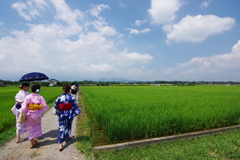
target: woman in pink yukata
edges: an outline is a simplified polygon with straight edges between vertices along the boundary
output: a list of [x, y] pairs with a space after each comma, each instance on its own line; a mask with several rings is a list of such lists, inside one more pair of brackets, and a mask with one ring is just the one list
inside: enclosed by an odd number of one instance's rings
[[30, 148], [32, 148], [39, 143], [38, 139], [36, 139], [42, 135], [41, 118], [43, 117], [43, 113], [49, 109], [43, 97], [39, 95], [40, 89], [40, 85], [36, 84], [31, 87], [32, 93], [26, 97], [22, 104], [22, 110], [25, 114], [26, 112], [26, 124], [28, 136], [28, 138], [30, 141]]
[[21, 123], [23, 124], [18, 123], [19, 115], [22, 110], [21, 105], [26, 96], [30, 94], [30, 93], [26, 91], [28, 91], [30, 86], [29, 83], [24, 83], [18, 88], [22, 89], [16, 94], [15, 99], [16, 103], [11, 110], [12, 111], [15, 116], [16, 114], [16, 143], [22, 142], [23, 141], [27, 139], [25, 138], [20, 138], [20, 134], [21, 135], [27, 132], [26, 123]]

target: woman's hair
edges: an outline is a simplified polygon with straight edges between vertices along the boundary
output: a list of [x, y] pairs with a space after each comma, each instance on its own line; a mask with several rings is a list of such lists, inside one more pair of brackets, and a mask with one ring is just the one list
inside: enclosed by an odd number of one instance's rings
[[62, 87], [62, 88], [65, 93], [66, 93], [70, 92], [71, 86], [67, 84]]
[[29, 83], [23, 83], [18, 87], [22, 89], [23, 89], [24, 86], [30, 86]]
[[37, 92], [38, 94], [40, 91], [40, 85], [39, 84], [35, 84], [31, 86], [31, 89], [33, 93]]

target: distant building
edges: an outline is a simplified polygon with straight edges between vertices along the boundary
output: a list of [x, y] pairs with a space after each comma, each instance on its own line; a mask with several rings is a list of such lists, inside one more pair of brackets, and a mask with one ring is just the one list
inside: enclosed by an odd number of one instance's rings
[[0, 79], [0, 86], [4, 86], [3, 81], [4, 83], [4, 81]]
[[48, 80], [50, 84], [49, 83], [49, 87], [57, 86], [57, 83], [58, 81], [54, 79], [49, 79], [51, 80]]

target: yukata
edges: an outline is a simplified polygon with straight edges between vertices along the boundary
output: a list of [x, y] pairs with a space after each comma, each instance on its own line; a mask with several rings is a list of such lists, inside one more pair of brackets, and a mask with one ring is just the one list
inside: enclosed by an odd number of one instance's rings
[[64, 142], [66, 139], [70, 137], [71, 133], [73, 118], [77, 115], [81, 113], [80, 109], [79, 109], [77, 104], [76, 101], [71, 94], [65, 93], [61, 95], [56, 99], [54, 106], [56, 110], [56, 115], [60, 116], [59, 117], [58, 122], [59, 122], [58, 127], [58, 141], [60, 144]]
[[22, 109], [25, 114], [26, 112], [26, 124], [28, 135], [28, 139], [30, 140], [34, 138], [40, 137], [42, 134], [41, 119], [45, 111], [48, 111], [48, 107], [43, 97], [38, 94], [34, 93], [31, 93], [31, 94], [27, 96], [22, 104]]
[[11, 110], [14, 115], [16, 115], [16, 135], [18, 136], [23, 134], [27, 132], [26, 123], [21, 123], [23, 124], [18, 123], [19, 115], [22, 110], [21, 104], [27, 95], [31, 94], [30, 93], [26, 91], [22, 90], [21, 90], [16, 94], [15, 99], [16, 103], [12, 108]]

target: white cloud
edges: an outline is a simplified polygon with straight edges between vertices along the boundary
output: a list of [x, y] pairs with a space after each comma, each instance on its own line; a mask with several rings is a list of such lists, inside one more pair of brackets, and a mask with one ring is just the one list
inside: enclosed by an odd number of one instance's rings
[[113, 27], [107, 26], [108, 24], [104, 21], [100, 21], [95, 20], [95, 21], [88, 24], [92, 24], [97, 31], [98, 31], [103, 35], [109, 36], [113, 36], [118, 34], [117, 32]]
[[147, 33], [151, 31], [152, 30], [148, 28], [141, 30], [140, 30], [129, 28], [125, 28], [125, 30], [129, 30], [130, 32], [130, 34], [134, 34], [138, 35], [142, 33]]
[[79, 20], [84, 19], [82, 18], [86, 15], [84, 13], [77, 9], [76, 9], [72, 11], [70, 7], [66, 4], [64, 0], [50, 0], [54, 6], [56, 10], [56, 14], [55, 18], [63, 21], [66, 22], [71, 25], [71, 24], [75, 23]]
[[135, 23], [136, 26], [140, 26], [145, 23], [147, 23], [147, 20], [145, 19], [143, 20], [136, 20]]
[[153, 59], [153, 57], [147, 54], [141, 54], [134, 52], [132, 53], [126, 54], [125, 53], [126, 57], [127, 60], [139, 63], [147, 63]]
[[227, 81], [229, 76], [236, 79], [240, 76], [236, 74], [235, 70], [240, 70], [240, 64], [239, 66], [240, 56], [240, 39], [233, 47], [231, 53], [228, 53], [220, 55], [215, 55], [211, 57], [196, 57], [189, 61], [190, 62], [183, 63], [179, 63], [175, 68], [171, 68], [163, 69], [162, 72], [167, 75], [170, 76], [177, 78], [178, 77], [192, 77], [196, 79], [194, 80], [202, 80], [203, 76], [208, 80], [217, 80], [225, 78]]
[[121, 67], [122, 68], [127, 68], [131, 66], [142, 64], [146, 64], [152, 61], [153, 59], [154, 58], [150, 55], [148, 54], [140, 54], [136, 52], [130, 53], [129, 54], [128, 50], [124, 50], [123, 52], [120, 52], [116, 54], [111, 54], [107, 57], [113, 62], [113, 66], [114, 64], [115, 68], [117, 68]]
[[[55, 78], [61, 80], [71, 80], [72, 78], [76, 78], [76, 73], [80, 73], [77, 77], [81, 76], [81, 78], [85, 77], [90, 78], [107, 77], [117, 77], [127, 75], [143, 75], [143, 69], [137, 67], [147, 64], [153, 60], [153, 57], [148, 54], [143, 54], [135, 52], [129, 52], [125, 50], [121, 52], [116, 48], [116, 44], [123, 35], [118, 33], [115, 28], [111, 27], [103, 19], [99, 20], [99, 16], [95, 17], [98, 19], [91, 21], [89, 20], [81, 22], [86, 24], [80, 24], [78, 20], [86, 17], [81, 10], [72, 10], [63, 0], [50, 0], [56, 9], [55, 21], [47, 24], [27, 24], [28, 28], [23, 31], [15, 30], [10, 33], [12, 36], [0, 38], [0, 73], [3, 75], [14, 75], [19, 77], [28, 72], [39, 71], [47, 74], [51, 78]], [[130, 73], [131, 68], [135, 68], [135, 73]], [[58, 23], [59, 19], [68, 23]], [[148, 28], [139, 32], [148, 32]], [[75, 37], [73, 41], [71, 35]], [[44, 2], [39, 0], [38, 3]], [[63, 74], [66, 79], [63, 79]], [[31, 5], [30, 3], [24, 5]]]
[[115, 69], [113, 67], [107, 64], [103, 64], [99, 65], [92, 64], [91, 66], [90, 64], [89, 71], [92, 71], [97, 72], [95, 71], [102, 72], [107, 72], [112, 71]]
[[86, 12], [88, 13], [94, 17], [98, 18], [98, 19], [102, 20], [103, 18], [99, 16], [100, 12], [101, 12], [105, 9], [109, 9], [111, 8], [107, 5], [102, 4], [100, 5], [92, 5], [91, 4], [92, 8]]
[[223, 18], [213, 15], [204, 15], [206, 16], [200, 15], [196, 15], [198, 16], [187, 16], [180, 21], [180, 22], [175, 24], [171, 26], [164, 26], [163, 28], [167, 33], [167, 43], [169, 43], [173, 41], [177, 43], [182, 42], [200, 42], [205, 40], [208, 36], [224, 32], [231, 29], [235, 23], [235, 19], [228, 17]]
[[5, 22], [0, 22], [0, 25], [3, 25], [4, 23]]
[[17, 10], [20, 16], [26, 20], [31, 20], [33, 18], [35, 19], [36, 17], [41, 16], [40, 11], [44, 9], [45, 6], [47, 6], [46, 2], [43, 0], [37, 0], [31, 1], [29, 0], [25, 3], [21, 2], [17, 3], [14, 3], [12, 6], [13, 9]]
[[125, 8], [127, 7], [127, 5], [120, 1], [119, 3], [120, 7]]
[[176, 16], [175, 14], [179, 9], [182, 5], [182, 4], [181, 0], [151, 0], [151, 7], [148, 11], [148, 12], [152, 19], [152, 23], [155, 24], [159, 24], [159, 25], [168, 23], [174, 21]]
[[207, 0], [203, 1], [200, 5], [201, 10], [202, 9], [206, 9], [209, 5], [211, 1], [212, 0]]

